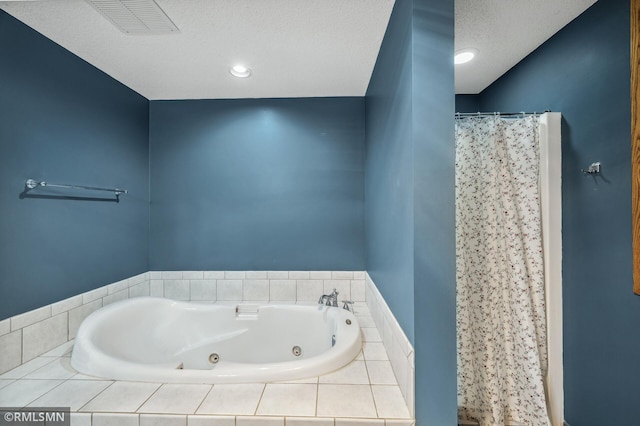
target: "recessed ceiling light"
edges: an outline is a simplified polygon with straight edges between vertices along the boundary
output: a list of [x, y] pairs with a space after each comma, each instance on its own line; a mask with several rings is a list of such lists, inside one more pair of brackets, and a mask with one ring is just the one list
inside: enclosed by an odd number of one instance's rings
[[251, 74], [251, 70], [241, 65], [234, 65], [230, 70], [231, 75], [236, 76], [234, 77], [244, 78], [249, 77]]
[[464, 49], [457, 51], [454, 57], [454, 63], [457, 64], [461, 64], [466, 63], [470, 61], [475, 57], [478, 52], [478, 50], [473, 48], [466, 48], [468, 49]]

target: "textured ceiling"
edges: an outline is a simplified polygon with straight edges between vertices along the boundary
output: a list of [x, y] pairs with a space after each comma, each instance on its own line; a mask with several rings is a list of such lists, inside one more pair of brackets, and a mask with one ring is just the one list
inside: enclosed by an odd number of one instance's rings
[[455, 51], [467, 48], [476, 48], [479, 52], [474, 60], [468, 63], [456, 65], [455, 85], [457, 94], [477, 94], [506, 72], [595, 2], [594, 0], [455, 0], [456, 25], [455, 36]]
[[[155, 35], [125, 35], [83, 0], [55, 0], [29, 1], [0, 1], [0, 8], [149, 99], [258, 98], [349, 96], [364, 96], [393, 5], [395, 0], [155, 0], [180, 30], [178, 34]], [[588, 7], [596, 0], [455, 0], [456, 22], [456, 50], [473, 47], [479, 50], [478, 57], [469, 63], [456, 66], [456, 93], [479, 93]], [[239, 62], [253, 69], [249, 79], [239, 79], [229, 75], [229, 68]]]
[[[149, 99], [250, 98], [273, 97], [364, 96], [393, 5], [394, 0], [155, 0], [180, 30], [178, 34], [156, 35], [125, 35], [83, 0], [49, 0], [36, 2], [0, 2], [0, 8]], [[229, 67], [241, 62], [252, 69], [252, 77], [240, 80], [229, 74]]]

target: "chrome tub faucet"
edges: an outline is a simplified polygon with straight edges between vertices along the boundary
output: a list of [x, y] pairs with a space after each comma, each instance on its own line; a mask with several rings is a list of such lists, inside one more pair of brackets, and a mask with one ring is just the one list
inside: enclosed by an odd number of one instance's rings
[[318, 304], [326, 304], [326, 306], [338, 307], [338, 296], [339, 292], [337, 292], [335, 288], [334, 288], [331, 294], [327, 295], [322, 295], [318, 301]]

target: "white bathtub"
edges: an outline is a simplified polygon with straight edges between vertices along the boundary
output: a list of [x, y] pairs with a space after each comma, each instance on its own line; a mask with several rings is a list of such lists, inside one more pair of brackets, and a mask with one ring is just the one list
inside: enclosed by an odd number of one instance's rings
[[292, 380], [321, 375], [338, 369], [353, 360], [361, 349], [360, 328], [356, 317], [349, 311], [335, 307], [291, 305], [213, 305], [173, 301], [168, 299], [143, 297], [131, 299], [109, 305], [95, 312], [85, 319], [77, 334], [71, 360], [72, 367], [84, 374], [118, 380], [144, 381], [170, 383], [242, 383]]

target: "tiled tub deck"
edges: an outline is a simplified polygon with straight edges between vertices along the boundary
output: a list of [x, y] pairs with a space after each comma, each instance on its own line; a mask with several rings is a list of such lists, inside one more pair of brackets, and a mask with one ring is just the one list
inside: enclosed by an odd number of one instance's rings
[[73, 341], [64, 344], [5, 373], [0, 376], [0, 407], [49, 406], [71, 407], [72, 425], [119, 426], [261, 426], [326, 426], [369, 425], [409, 426], [414, 424], [396, 379], [383, 342], [367, 305], [363, 302], [356, 302], [354, 310], [360, 321], [363, 339], [363, 350], [357, 358], [341, 370], [323, 376], [297, 381], [276, 383], [226, 384], [164, 384], [105, 380], [76, 373], [70, 365], [70, 355]]

